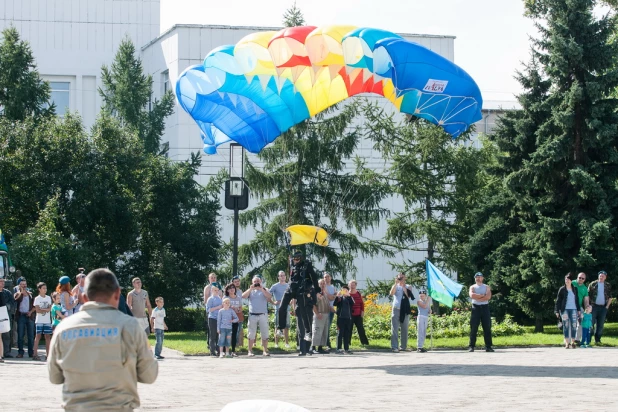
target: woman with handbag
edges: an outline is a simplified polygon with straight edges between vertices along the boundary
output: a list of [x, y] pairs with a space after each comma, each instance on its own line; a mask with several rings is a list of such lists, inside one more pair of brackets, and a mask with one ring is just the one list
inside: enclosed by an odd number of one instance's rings
[[571, 280], [571, 273], [568, 273], [564, 279], [565, 284], [558, 291], [555, 307], [555, 312], [557, 317], [562, 320], [563, 325], [563, 329], [565, 349], [576, 348], [575, 340], [578, 321], [581, 311], [578, 296], [578, 292], [577, 288], [572, 287]]

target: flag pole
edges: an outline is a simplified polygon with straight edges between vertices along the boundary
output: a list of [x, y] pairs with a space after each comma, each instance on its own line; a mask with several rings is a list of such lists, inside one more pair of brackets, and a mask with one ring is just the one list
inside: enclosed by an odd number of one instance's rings
[[430, 314], [430, 350], [433, 350], [433, 317], [431, 313]]

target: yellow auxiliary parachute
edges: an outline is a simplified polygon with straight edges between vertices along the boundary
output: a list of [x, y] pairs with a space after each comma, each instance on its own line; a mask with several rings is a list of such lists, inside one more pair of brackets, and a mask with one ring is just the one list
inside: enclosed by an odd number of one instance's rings
[[290, 233], [291, 238], [290, 245], [295, 246], [310, 243], [314, 243], [320, 246], [328, 246], [328, 234], [325, 229], [316, 226], [304, 225], [293, 225], [286, 228], [285, 230]]

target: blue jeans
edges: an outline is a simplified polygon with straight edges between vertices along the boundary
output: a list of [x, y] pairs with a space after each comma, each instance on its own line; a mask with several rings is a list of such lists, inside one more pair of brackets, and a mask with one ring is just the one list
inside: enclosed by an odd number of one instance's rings
[[160, 356], [161, 354], [163, 344], [164, 336], [164, 330], [162, 329], [155, 329], [156, 344], [155, 345], [155, 356]]
[[335, 313], [334, 312], [330, 312], [329, 315], [328, 327], [327, 338], [327, 344], [328, 348], [332, 348], [330, 341], [330, 337], [331, 325], [332, 325]]
[[586, 328], [582, 328], [582, 337], [581, 344], [584, 345], [589, 345], [591, 340], [591, 328], [587, 327]]
[[28, 333], [27, 334], [28, 356], [32, 357], [34, 352], [33, 347], [34, 336], [35, 322], [26, 315], [20, 315], [18, 319], [18, 354], [24, 355], [23, 339], [24, 341], [24, 333]]
[[592, 329], [594, 332], [595, 343], [600, 343], [602, 335], [605, 321], [607, 313], [607, 307], [604, 305], [599, 305], [593, 304], [592, 311]]
[[561, 314], [562, 321], [563, 325], [563, 332], [565, 339], [571, 339], [575, 340], [578, 322], [577, 321], [577, 309], [565, 309]]

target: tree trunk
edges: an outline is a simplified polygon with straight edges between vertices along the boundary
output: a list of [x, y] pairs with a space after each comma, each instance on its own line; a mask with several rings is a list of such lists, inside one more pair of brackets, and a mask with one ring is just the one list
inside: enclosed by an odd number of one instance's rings
[[542, 333], [544, 332], [543, 317], [542, 315], [536, 315], [535, 320], [535, 333]]

